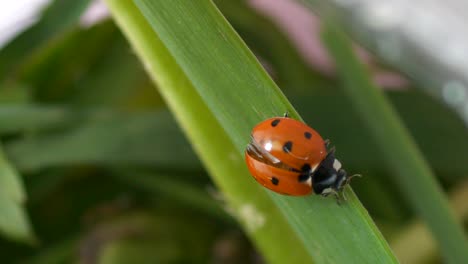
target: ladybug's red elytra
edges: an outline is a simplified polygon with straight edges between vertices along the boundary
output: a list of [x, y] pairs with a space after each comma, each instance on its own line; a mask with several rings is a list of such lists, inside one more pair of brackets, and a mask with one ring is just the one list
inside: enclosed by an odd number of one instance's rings
[[334, 149], [326, 150], [329, 144], [328, 140], [323, 140], [319, 133], [302, 122], [292, 119], [286, 115], [282, 117], [275, 117], [263, 121], [253, 128], [250, 141], [245, 152], [245, 157], [248, 169], [255, 179], [266, 188], [281, 194], [296, 196], [307, 195], [313, 193], [325, 196], [332, 194], [339, 200], [344, 187], [352, 177], [348, 177], [346, 171], [341, 168], [341, 163], [335, 158]]

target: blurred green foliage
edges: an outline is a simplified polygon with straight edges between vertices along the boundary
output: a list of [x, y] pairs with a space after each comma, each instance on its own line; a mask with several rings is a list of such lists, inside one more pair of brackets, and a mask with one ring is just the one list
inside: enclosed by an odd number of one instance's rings
[[[261, 263], [261, 258], [224, 207], [204, 169], [117, 27], [109, 19], [85, 29], [77, 24], [89, 1], [56, 1], [51, 3], [38, 22], [0, 50], [0, 133], [1, 139], [0, 172], [0, 258], [3, 263], [196, 263]], [[385, 166], [382, 156], [359, 117], [342, 91], [340, 82], [309, 68], [282, 33], [272, 22], [238, 2], [216, 1], [222, 12], [254, 51], [274, 69], [275, 80], [308, 123], [330, 139], [336, 145], [347, 171], [376, 176], [354, 181], [353, 188], [387, 238], [392, 239], [414, 216]], [[468, 171], [468, 141], [463, 123], [447, 107], [416, 91], [410, 89], [386, 93], [444, 187], [449, 190], [465, 179]]]

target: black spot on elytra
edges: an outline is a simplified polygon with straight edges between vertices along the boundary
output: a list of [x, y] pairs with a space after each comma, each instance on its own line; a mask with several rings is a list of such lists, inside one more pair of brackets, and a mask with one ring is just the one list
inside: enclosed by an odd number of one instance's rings
[[305, 132], [304, 135], [306, 139], [310, 139], [312, 136], [313, 135], [309, 132]]
[[287, 141], [283, 146], [283, 151], [287, 153], [288, 153], [292, 151], [293, 143], [291, 141]]
[[281, 119], [276, 119], [272, 121], [271, 124], [272, 127], [275, 127], [279, 124], [280, 120]]
[[308, 173], [303, 173], [304, 174], [300, 174], [298, 177], [298, 181], [300, 182], [304, 182], [308, 180], [310, 176]]
[[301, 167], [301, 171], [304, 172], [308, 172], [312, 169], [311, 168], [310, 164], [307, 163], [305, 164]]
[[279, 179], [275, 177], [273, 177], [272, 176], [271, 181], [273, 185], [278, 185], [279, 183]]

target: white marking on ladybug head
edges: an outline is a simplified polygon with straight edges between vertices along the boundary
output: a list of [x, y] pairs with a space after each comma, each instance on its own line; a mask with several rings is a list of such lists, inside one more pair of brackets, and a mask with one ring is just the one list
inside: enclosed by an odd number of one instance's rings
[[342, 166], [340, 162], [336, 159], [335, 159], [333, 164], [333, 168], [337, 171], [341, 169]]
[[270, 142], [268, 142], [264, 145], [264, 149], [267, 151], [271, 151], [271, 150], [273, 146], [274, 145]]

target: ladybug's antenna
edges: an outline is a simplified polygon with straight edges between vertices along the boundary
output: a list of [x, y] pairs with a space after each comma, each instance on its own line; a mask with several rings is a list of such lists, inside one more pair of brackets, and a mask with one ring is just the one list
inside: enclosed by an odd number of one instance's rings
[[361, 178], [363, 176], [360, 174], [355, 174], [351, 176], [346, 179], [346, 185], [349, 184], [352, 178], [357, 177]]

